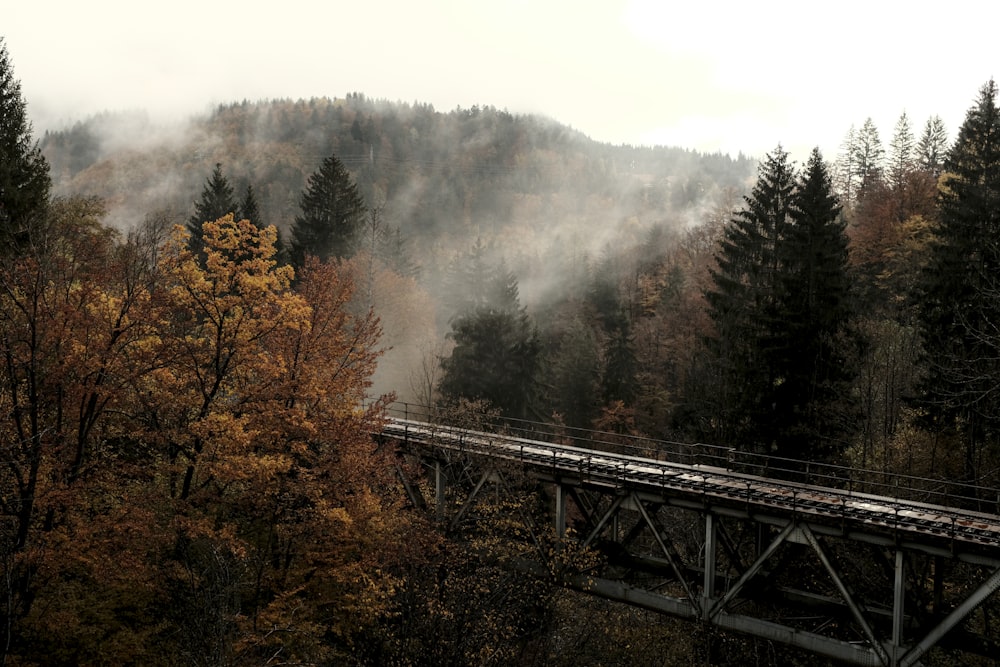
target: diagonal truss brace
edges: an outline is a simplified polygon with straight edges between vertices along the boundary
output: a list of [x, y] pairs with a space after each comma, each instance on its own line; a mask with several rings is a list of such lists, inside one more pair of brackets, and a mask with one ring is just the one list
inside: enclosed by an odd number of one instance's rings
[[998, 568], [967, 598], [949, 614], [918, 643], [907, 652], [899, 663], [903, 667], [910, 667], [916, 664], [918, 660], [946, 634], [961, 622], [995, 592], [1000, 589], [1000, 568]]
[[694, 607], [696, 614], [700, 615], [701, 611], [697, 598], [693, 593], [687, 580], [677, 562], [675, 549], [664, 540], [662, 527], [658, 521], [648, 513], [644, 504], [636, 495], [632, 493], [632, 499], [646, 523], [649, 527], [657, 543], [667, 560], [677, 579], [681, 584], [688, 599]]
[[765, 563], [787, 539], [796, 528], [795, 522], [789, 522], [779, 534], [760, 555], [757, 559], [741, 576], [731, 587], [725, 595], [715, 603], [709, 612], [709, 619], [714, 620], [739, 593], [750, 580], [759, 573]]
[[475, 502], [480, 491], [493, 474], [493, 470], [488, 468], [483, 472], [475, 486], [469, 494], [449, 525], [449, 531], [455, 530], [467, 511]]
[[604, 513], [600, 519], [583, 542], [581, 546], [585, 548], [589, 546], [593, 540], [597, 538], [604, 529], [607, 524], [617, 513], [626, 497], [623, 495], [617, 495], [608, 510]]
[[865, 617], [862, 608], [855, 600], [834, 567], [824, 548], [807, 524], [801, 524], [798, 531], [817, 554], [851, 612], [854, 619], [860, 626], [869, 644], [883, 664], [890, 665], [890, 658], [881, 642], [877, 639], [871, 626]]

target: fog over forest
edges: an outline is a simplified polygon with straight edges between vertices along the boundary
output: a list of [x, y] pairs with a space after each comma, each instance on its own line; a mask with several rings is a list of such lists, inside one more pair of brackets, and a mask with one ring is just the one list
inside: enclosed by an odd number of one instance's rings
[[441, 112], [428, 105], [372, 100], [354, 92], [343, 98], [244, 102], [220, 105], [212, 114], [169, 127], [155, 125], [141, 112], [103, 114], [41, 137], [41, 146], [51, 166], [55, 193], [99, 196], [108, 203], [107, 223], [124, 230], [153, 215], [184, 223], [216, 163], [239, 195], [251, 184], [259, 201], [264, 224], [274, 224], [286, 235], [299, 208], [299, 198], [308, 178], [324, 158], [334, 154], [352, 174], [369, 209], [378, 212], [379, 226], [396, 231], [435, 309], [433, 327], [406, 325], [394, 332], [392, 313], [384, 312], [388, 351], [380, 367], [377, 390], [397, 392], [401, 399], [417, 400], [410, 386], [430, 350], [441, 351], [451, 313], [442, 295], [447, 291], [447, 267], [479, 241], [489, 251], [488, 263], [504, 262], [517, 279], [521, 302], [533, 315], [572, 295], [580, 296], [600, 265], [635, 274], [642, 254], [662, 252], [685, 231], [732, 208], [752, 183], [757, 161], [746, 156], [706, 155], [681, 148], [617, 146], [598, 143], [549, 118], [478, 107]]

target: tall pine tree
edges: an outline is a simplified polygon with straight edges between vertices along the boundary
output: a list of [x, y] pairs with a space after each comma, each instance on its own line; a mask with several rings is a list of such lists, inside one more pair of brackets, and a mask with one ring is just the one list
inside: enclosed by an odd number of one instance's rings
[[705, 294], [716, 333], [706, 341], [715, 370], [715, 385], [705, 392], [717, 402], [709, 419], [718, 425], [717, 439], [722, 444], [783, 457], [812, 460], [829, 459], [844, 443], [842, 412], [834, 408], [847, 395], [850, 378], [842, 338], [852, 317], [847, 274], [847, 238], [828, 170], [818, 150], [813, 151], [802, 175], [798, 176], [781, 146], [763, 160], [755, 187], [725, 230], [716, 259], [719, 268], [712, 273], [713, 287]]
[[791, 216], [793, 221], [780, 248], [780, 293], [773, 312], [774, 337], [769, 346], [769, 361], [775, 380], [773, 402], [775, 406], [775, 453], [792, 458], [812, 460], [828, 460], [844, 449], [847, 443], [845, 411], [854, 374], [845, 347], [849, 339], [848, 332], [854, 317], [848, 268], [848, 242], [839, 203], [833, 192], [831, 177], [818, 149], [814, 149], [798, 181], [792, 201]]
[[212, 222], [231, 214], [235, 217], [239, 217], [239, 208], [234, 197], [233, 189], [222, 172], [221, 164], [217, 162], [211, 176], [207, 179], [199, 201], [195, 202], [195, 212], [189, 219], [187, 226], [190, 236], [190, 245], [193, 250], [200, 251], [202, 247], [202, 227], [205, 222]]
[[930, 172], [936, 177], [940, 175], [942, 166], [947, 152], [947, 132], [940, 116], [935, 115], [927, 120], [922, 134], [916, 148], [917, 161], [921, 168]]
[[293, 266], [302, 266], [305, 256], [309, 254], [325, 259], [332, 257], [342, 258], [350, 256], [355, 251], [359, 233], [364, 223], [367, 209], [355, 183], [347, 170], [336, 156], [332, 155], [324, 160], [320, 168], [309, 177], [307, 187], [300, 199], [301, 214], [295, 218], [292, 228], [290, 248]]
[[26, 115], [26, 104], [21, 95], [20, 82], [15, 78], [12, 64], [5, 44], [0, 37], [0, 238], [3, 253], [18, 252], [30, 241], [30, 232], [44, 214], [51, 184], [48, 165], [37, 144], [32, 139], [32, 129]]
[[940, 429], [954, 432], [964, 444], [966, 476], [975, 481], [988, 456], [995, 458], [990, 465], [1000, 463], [1000, 398], [995, 390], [1000, 384], [1000, 277], [1000, 111], [997, 106], [997, 88], [993, 79], [981, 88], [978, 100], [968, 112], [957, 139], [944, 165], [944, 182], [939, 195], [939, 227], [925, 279], [921, 318], [928, 372], [923, 393], [927, 410]]
[[486, 400], [506, 417], [521, 418], [537, 417], [541, 343], [535, 326], [525, 308], [520, 305], [517, 278], [502, 261], [492, 265], [485, 261], [485, 248], [478, 239], [469, 255], [453, 267], [453, 277], [461, 281], [453, 291], [458, 311], [452, 320], [450, 337], [455, 343], [450, 356], [441, 360], [443, 374], [438, 389], [444, 398], [453, 400], [460, 398]]
[[792, 221], [791, 211], [795, 181], [794, 169], [787, 152], [780, 147], [766, 156], [759, 167], [758, 179], [750, 195], [744, 198], [744, 207], [734, 215], [724, 232], [716, 258], [718, 269], [712, 272], [713, 287], [705, 294], [715, 331], [706, 341], [714, 365], [715, 385], [707, 393], [715, 403], [710, 409], [709, 421], [717, 425], [715, 436], [719, 443], [750, 450], [770, 451], [773, 438], [770, 427], [774, 410], [772, 396], [775, 379], [766, 362], [767, 348], [776, 335], [773, 316], [782, 286], [779, 276], [781, 249]]

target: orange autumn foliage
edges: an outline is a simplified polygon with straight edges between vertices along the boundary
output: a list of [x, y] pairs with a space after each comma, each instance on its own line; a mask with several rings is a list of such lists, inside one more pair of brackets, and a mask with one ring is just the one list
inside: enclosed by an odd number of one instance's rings
[[310, 262], [300, 277], [275, 261], [275, 233], [229, 217], [204, 224], [204, 254], [190, 252], [184, 231], [177, 228], [163, 246], [135, 236], [124, 241], [97, 223], [98, 213], [79, 209], [52, 228], [53, 241], [33, 255], [8, 260], [0, 269], [3, 305], [0, 339], [5, 466], [0, 482], [4, 515], [3, 558], [7, 585], [8, 658], [13, 662], [263, 663], [276, 654], [286, 660], [328, 661], [347, 650], [356, 634], [388, 612], [397, 579], [388, 573], [404, 558], [397, 546], [417, 529], [394, 507], [399, 498], [386, 452], [377, 450], [369, 435], [383, 415], [383, 400], [369, 401], [370, 380], [378, 358], [379, 321], [370, 313], [355, 316], [348, 307], [354, 286], [337, 265]]

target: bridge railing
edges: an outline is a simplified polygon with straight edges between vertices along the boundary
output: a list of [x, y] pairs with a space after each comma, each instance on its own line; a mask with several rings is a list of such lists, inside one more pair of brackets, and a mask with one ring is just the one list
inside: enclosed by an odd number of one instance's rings
[[472, 424], [442, 408], [405, 403], [395, 403], [389, 407], [389, 416], [400, 418], [498, 433], [515, 437], [679, 464], [716, 467], [730, 472], [779, 479], [788, 481], [904, 500], [956, 507], [1000, 515], [1000, 484], [974, 484], [947, 479], [927, 477], [777, 457], [702, 443], [687, 443], [524, 420], [477, 415]]

